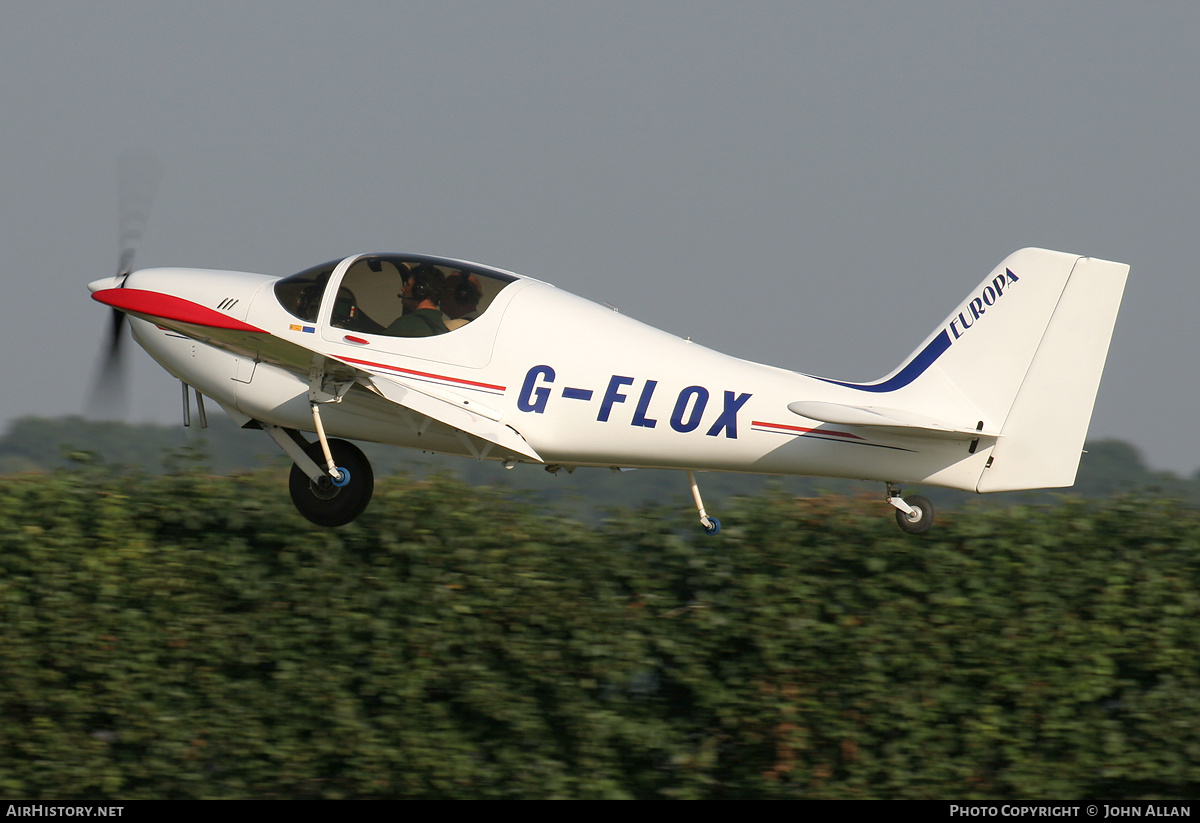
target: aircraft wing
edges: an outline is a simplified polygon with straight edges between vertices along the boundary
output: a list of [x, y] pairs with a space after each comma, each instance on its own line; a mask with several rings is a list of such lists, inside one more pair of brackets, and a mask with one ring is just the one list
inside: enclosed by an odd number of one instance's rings
[[188, 300], [155, 292], [133, 289], [115, 288], [94, 292], [93, 297], [99, 301], [195, 340], [245, 357], [275, 365], [308, 379], [316, 357], [333, 363], [321, 363], [320, 368], [340, 380], [352, 380], [381, 398], [468, 434], [539, 462], [545, 462], [516, 430], [500, 422], [500, 413], [463, 396], [426, 387], [418, 388], [402, 378], [381, 374], [281, 337]]
[[980, 423], [970, 426], [936, 419], [906, 410], [876, 406], [858, 406], [818, 401], [798, 401], [787, 405], [790, 411], [805, 418], [833, 424], [877, 428], [897, 433], [961, 439], [983, 437], [1000, 437], [1000, 432], [980, 427]]
[[426, 387], [418, 388], [412, 384], [395, 377], [372, 373], [360, 382], [385, 399], [469, 434], [540, 462], [545, 462], [517, 431], [503, 423], [499, 413], [473, 400], [447, 392], [432, 390]]

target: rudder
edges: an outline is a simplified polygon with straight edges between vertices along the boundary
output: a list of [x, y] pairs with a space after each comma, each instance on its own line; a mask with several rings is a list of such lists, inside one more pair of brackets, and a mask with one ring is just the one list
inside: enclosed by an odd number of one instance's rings
[[1086, 257], [1076, 261], [1001, 429], [1000, 436], [978, 481], [977, 491], [984, 492], [1071, 486], [1074, 482], [1130, 266]]

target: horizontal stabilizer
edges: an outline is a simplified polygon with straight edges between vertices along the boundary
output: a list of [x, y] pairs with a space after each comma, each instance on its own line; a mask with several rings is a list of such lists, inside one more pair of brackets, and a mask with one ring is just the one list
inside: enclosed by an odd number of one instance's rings
[[957, 439], [980, 437], [998, 437], [1000, 433], [980, 428], [978, 423], [974, 426], [965, 426], [936, 419], [906, 410], [876, 406], [855, 406], [837, 403], [814, 401], [798, 401], [787, 405], [790, 411], [805, 418], [838, 425], [883, 428], [903, 433], [950, 437]]

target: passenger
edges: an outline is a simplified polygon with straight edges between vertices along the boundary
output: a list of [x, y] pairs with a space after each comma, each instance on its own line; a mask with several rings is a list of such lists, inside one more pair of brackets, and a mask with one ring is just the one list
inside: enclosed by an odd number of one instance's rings
[[444, 314], [449, 319], [445, 324], [449, 330], [454, 330], [467, 324], [477, 316], [478, 304], [482, 296], [482, 288], [477, 274], [461, 271], [457, 271], [450, 274], [446, 279], [441, 307]]
[[406, 312], [389, 326], [386, 333], [393, 336], [410, 337], [421, 337], [443, 334], [449, 331], [443, 320], [440, 304], [444, 288], [444, 277], [439, 269], [429, 264], [423, 264], [404, 274], [403, 289], [400, 295]]

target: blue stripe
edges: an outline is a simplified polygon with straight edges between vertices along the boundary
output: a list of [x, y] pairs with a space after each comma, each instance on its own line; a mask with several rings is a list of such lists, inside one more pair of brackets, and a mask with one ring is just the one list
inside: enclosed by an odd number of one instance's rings
[[899, 372], [885, 382], [876, 384], [859, 384], [844, 382], [822, 378], [817, 378], [826, 382], [845, 387], [873, 393], [891, 392], [909, 385], [926, 371], [950, 346], [951, 342], [948, 331], [944, 330], [933, 340]]

